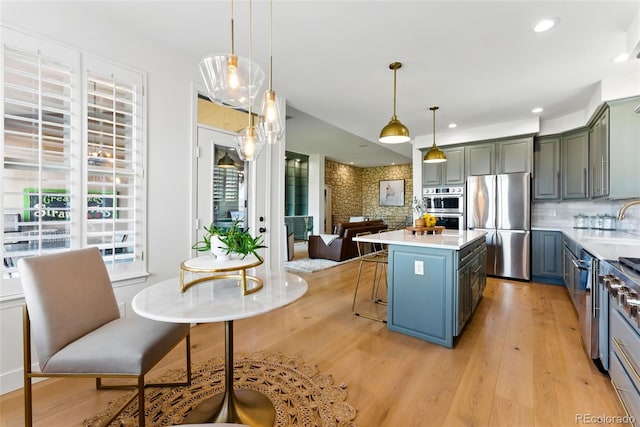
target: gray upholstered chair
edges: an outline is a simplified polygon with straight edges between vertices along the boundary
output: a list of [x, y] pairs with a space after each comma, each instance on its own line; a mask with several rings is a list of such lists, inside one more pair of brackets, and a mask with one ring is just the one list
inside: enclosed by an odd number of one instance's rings
[[[176, 324], [154, 321], [133, 315], [121, 317], [107, 270], [98, 249], [89, 248], [41, 256], [19, 259], [18, 266], [26, 302], [24, 309], [24, 369], [25, 425], [32, 426], [32, 377], [87, 377], [96, 378], [96, 388], [123, 388], [136, 389], [130, 400], [138, 397], [140, 427], [145, 426], [144, 407], [144, 375], [174, 347], [184, 339], [186, 343], [186, 383], [153, 384], [157, 386], [189, 385], [191, 380], [190, 329], [189, 324]], [[33, 336], [41, 372], [31, 372], [31, 332]], [[136, 383], [106, 385], [101, 383], [101, 378], [136, 378]]]

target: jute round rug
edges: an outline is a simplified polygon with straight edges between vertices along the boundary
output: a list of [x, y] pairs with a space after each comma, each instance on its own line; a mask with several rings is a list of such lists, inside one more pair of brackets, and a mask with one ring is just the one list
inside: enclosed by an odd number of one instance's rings
[[[320, 374], [317, 368], [305, 364], [300, 357], [280, 354], [260, 353], [234, 353], [234, 384], [236, 389], [246, 389], [261, 392], [270, 399], [276, 410], [275, 427], [291, 426], [355, 426], [354, 419], [357, 411], [346, 401], [346, 384], [335, 385], [331, 375]], [[150, 387], [145, 390], [146, 416], [148, 426], [168, 426], [182, 423], [193, 407], [208, 398], [224, 391], [224, 357], [217, 357], [204, 362], [193, 362], [192, 367], [192, 386], [172, 387]], [[138, 406], [135, 398], [109, 426], [114, 427], [133, 427], [138, 425]], [[95, 426], [107, 419], [121, 407], [130, 395], [124, 395], [111, 401], [107, 410], [83, 422], [86, 427]], [[161, 382], [181, 381], [185, 378], [184, 368], [168, 371], [152, 382]]]

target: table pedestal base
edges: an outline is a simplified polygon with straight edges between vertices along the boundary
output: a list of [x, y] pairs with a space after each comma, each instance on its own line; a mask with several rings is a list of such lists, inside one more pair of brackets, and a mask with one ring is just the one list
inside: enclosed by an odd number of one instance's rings
[[273, 427], [275, 420], [275, 409], [271, 401], [264, 394], [251, 390], [236, 390], [228, 395], [227, 392], [216, 395], [204, 401], [191, 411], [183, 423], [189, 424], [210, 423], [216, 422], [245, 424], [250, 426]]
[[233, 369], [234, 365], [233, 356], [233, 321], [229, 320], [225, 322], [225, 391], [204, 401], [191, 411], [185, 420], [185, 424], [195, 424], [211, 422], [230, 423], [239, 423], [255, 427], [272, 427], [275, 421], [275, 408], [268, 397], [254, 390], [234, 390], [233, 383]]

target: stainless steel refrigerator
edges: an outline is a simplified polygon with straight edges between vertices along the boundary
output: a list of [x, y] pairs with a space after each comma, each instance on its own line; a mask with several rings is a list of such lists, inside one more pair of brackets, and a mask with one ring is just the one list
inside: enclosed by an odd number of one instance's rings
[[531, 237], [530, 233], [531, 177], [529, 173], [471, 176], [467, 177], [466, 202], [466, 211], [467, 229], [487, 231], [487, 275], [524, 280], [530, 280], [530, 263]]

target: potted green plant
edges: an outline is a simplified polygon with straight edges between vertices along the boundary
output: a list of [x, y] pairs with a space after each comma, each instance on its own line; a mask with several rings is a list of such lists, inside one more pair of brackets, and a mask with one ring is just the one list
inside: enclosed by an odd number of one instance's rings
[[202, 239], [194, 244], [191, 248], [200, 251], [210, 251], [219, 259], [227, 259], [234, 254], [238, 254], [243, 260], [248, 254], [252, 254], [261, 261], [263, 259], [258, 255], [257, 250], [261, 248], [267, 248], [263, 244], [263, 240], [262, 236], [252, 236], [247, 229], [242, 228], [238, 221], [234, 221], [230, 227], [225, 229], [212, 225], [204, 227], [205, 232]]

